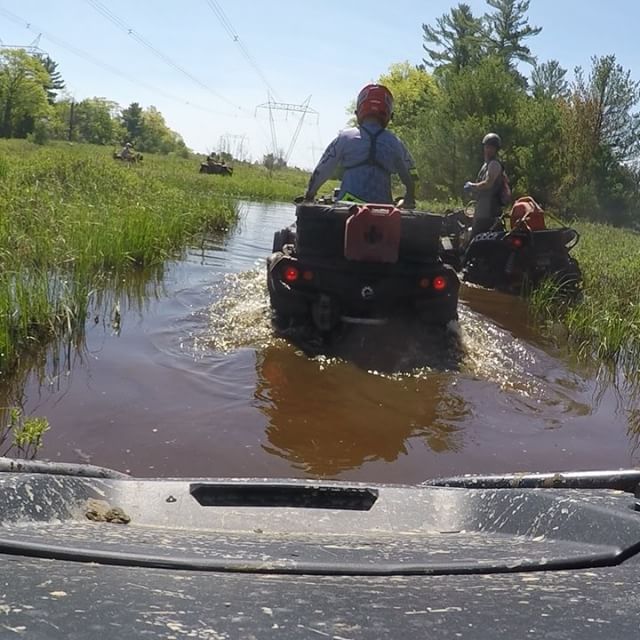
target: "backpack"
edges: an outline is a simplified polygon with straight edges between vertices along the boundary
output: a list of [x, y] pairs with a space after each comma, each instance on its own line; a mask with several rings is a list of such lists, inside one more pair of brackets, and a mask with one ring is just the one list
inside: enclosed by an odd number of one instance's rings
[[510, 205], [512, 201], [512, 192], [508, 176], [505, 171], [504, 164], [499, 160], [502, 170], [502, 174], [500, 182], [500, 188], [497, 192], [498, 198], [500, 203], [502, 207], [506, 207]]

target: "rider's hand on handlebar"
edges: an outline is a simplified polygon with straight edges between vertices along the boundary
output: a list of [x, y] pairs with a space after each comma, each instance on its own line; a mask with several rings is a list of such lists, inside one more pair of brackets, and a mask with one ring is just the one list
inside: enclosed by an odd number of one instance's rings
[[305, 192], [305, 194], [301, 196], [299, 196], [294, 199], [294, 203], [296, 204], [300, 204], [306, 202], [314, 202], [314, 197], [312, 196], [307, 192]]
[[473, 190], [473, 183], [472, 183], [469, 181], [468, 181], [464, 184], [463, 191], [466, 193], [471, 193]]

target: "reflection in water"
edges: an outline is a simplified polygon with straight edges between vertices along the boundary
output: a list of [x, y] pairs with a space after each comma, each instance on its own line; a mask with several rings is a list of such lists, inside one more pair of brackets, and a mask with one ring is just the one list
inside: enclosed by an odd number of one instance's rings
[[[157, 300], [165, 294], [163, 287], [164, 264], [144, 269], [133, 269], [125, 274], [105, 274], [89, 294], [87, 304], [87, 320], [85, 324], [73, 327], [60, 335], [51, 337], [51, 343], [23, 355], [20, 366], [11, 376], [0, 381], [0, 395], [2, 406], [14, 405], [23, 409], [27, 401], [25, 391], [29, 378], [37, 382], [38, 396], [63, 392], [63, 385], [69, 387], [74, 370], [81, 369], [89, 358], [100, 352], [101, 346], [87, 347], [87, 335], [98, 331], [104, 336], [111, 332], [118, 335], [122, 329], [124, 318], [131, 319], [133, 314], [141, 316], [153, 300]], [[3, 412], [0, 416], [0, 425], [6, 424], [6, 416]]]
[[286, 458], [296, 469], [315, 476], [333, 477], [374, 460], [395, 461], [399, 456], [407, 454], [413, 438], [422, 438], [435, 453], [458, 452], [463, 448], [463, 433], [457, 424], [469, 411], [463, 399], [448, 389], [450, 379], [448, 374], [419, 378], [392, 379], [368, 373], [353, 365], [322, 359], [309, 359], [303, 354], [282, 345], [269, 347], [257, 355], [257, 382], [255, 397], [257, 405], [268, 419], [266, 452]]

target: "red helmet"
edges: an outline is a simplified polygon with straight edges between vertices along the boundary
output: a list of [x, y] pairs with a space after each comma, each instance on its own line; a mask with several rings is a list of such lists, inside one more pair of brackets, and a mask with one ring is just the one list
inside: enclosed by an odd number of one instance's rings
[[374, 84], [370, 84], [363, 88], [357, 99], [356, 114], [359, 125], [368, 117], [377, 117], [385, 128], [388, 124], [393, 114], [394, 101], [392, 93], [385, 86]]

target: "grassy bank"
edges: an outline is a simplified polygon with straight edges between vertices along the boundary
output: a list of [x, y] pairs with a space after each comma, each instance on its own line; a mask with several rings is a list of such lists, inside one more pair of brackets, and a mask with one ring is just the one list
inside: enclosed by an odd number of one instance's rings
[[551, 290], [544, 288], [534, 294], [531, 301], [533, 310], [539, 318], [548, 323], [559, 323], [564, 329], [570, 347], [582, 357], [598, 361], [623, 370], [626, 375], [636, 379], [640, 377], [640, 234], [625, 230], [596, 224], [580, 223], [575, 226], [581, 234], [581, 241], [574, 253], [584, 273], [584, 299], [577, 304], [570, 306], [559, 305]]
[[158, 264], [181, 249], [193, 235], [204, 230], [226, 227], [235, 220], [234, 202], [217, 188], [210, 176], [199, 176], [190, 162], [152, 157], [146, 167], [127, 167], [113, 160], [108, 150], [92, 147], [59, 145], [48, 147], [37, 147], [21, 141], [0, 142], [0, 373], [5, 374], [15, 368], [22, 354], [47, 341], [84, 325], [89, 294], [106, 280], [133, 268]]

